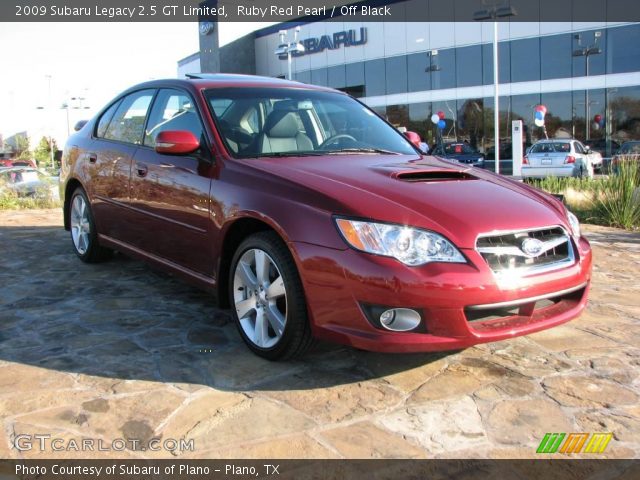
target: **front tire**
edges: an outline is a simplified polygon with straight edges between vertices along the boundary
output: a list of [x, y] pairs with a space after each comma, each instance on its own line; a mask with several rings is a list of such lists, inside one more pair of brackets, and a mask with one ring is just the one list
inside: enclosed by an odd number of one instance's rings
[[302, 284], [292, 256], [285, 244], [274, 232], [262, 232], [253, 235], [244, 240], [237, 249], [231, 263], [229, 282], [229, 295], [232, 313], [244, 342], [257, 355], [270, 360], [290, 359], [302, 355], [311, 345], [313, 341]]
[[73, 192], [70, 204], [70, 228], [72, 244], [75, 253], [83, 262], [90, 263], [95, 263], [103, 261], [111, 255], [111, 251], [99, 245], [96, 227], [88, 198], [84, 190], [80, 186]]

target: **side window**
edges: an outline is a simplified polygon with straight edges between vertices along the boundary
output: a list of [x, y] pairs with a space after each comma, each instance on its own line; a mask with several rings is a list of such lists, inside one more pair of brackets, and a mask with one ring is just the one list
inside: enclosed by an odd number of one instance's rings
[[96, 130], [96, 137], [104, 137], [108, 127], [121, 101], [120, 100], [116, 102], [109, 108], [104, 112], [99, 121]]
[[151, 112], [145, 133], [144, 144], [151, 147], [155, 146], [155, 141], [157, 134], [163, 131], [173, 130], [190, 131], [198, 139], [202, 141], [203, 132], [202, 125], [199, 115], [191, 98], [187, 93], [178, 90], [168, 89], [160, 90]]
[[135, 144], [141, 144], [143, 135], [145, 119], [155, 91], [153, 90], [145, 90], [129, 94], [122, 100], [115, 113], [105, 133], [104, 138], [114, 140]]

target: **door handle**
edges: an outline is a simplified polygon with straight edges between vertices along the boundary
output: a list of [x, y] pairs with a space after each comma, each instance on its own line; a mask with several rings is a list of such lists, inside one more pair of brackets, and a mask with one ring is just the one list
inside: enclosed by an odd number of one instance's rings
[[135, 167], [137, 175], [140, 177], [144, 177], [146, 176], [148, 171], [148, 167], [144, 164], [140, 163], [136, 163]]
[[88, 156], [90, 164], [91, 163], [96, 163], [97, 159], [97, 154], [93, 153], [89, 153]]

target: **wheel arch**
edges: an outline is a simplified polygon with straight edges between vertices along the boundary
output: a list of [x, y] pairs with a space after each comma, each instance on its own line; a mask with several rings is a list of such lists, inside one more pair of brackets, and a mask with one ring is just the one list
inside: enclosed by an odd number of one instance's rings
[[84, 189], [82, 183], [76, 178], [70, 178], [65, 186], [64, 198], [63, 209], [63, 214], [64, 226], [65, 230], [70, 230], [70, 211], [71, 197], [74, 191], [79, 187]]
[[248, 237], [256, 233], [268, 231], [274, 232], [286, 245], [289, 243], [281, 228], [270, 219], [263, 216], [257, 217], [251, 214], [247, 214], [232, 221], [224, 230], [223, 238], [220, 249], [218, 273], [217, 277], [218, 281], [216, 290], [218, 303], [221, 308], [227, 308], [230, 306], [228, 297], [229, 277], [231, 265], [231, 261], [236, 250], [241, 243]]

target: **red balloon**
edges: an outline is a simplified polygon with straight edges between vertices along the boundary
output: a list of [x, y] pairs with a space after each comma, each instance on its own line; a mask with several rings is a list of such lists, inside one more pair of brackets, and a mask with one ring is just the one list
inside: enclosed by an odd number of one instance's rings
[[601, 119], [602, 121], [602, 116], [600, 114], [596, 114], [594, 117], [594, 121], [597, 123], [600, 123]]
[[535, 111], [540, 111], [546, 114], [547, 110], [546, 106], [542, 105], [538, 105], [535, 107]]
[[445, 113], [442, 111], [438, 111], [437, 114], [440, 119], [444, 119], [445, 117]]

